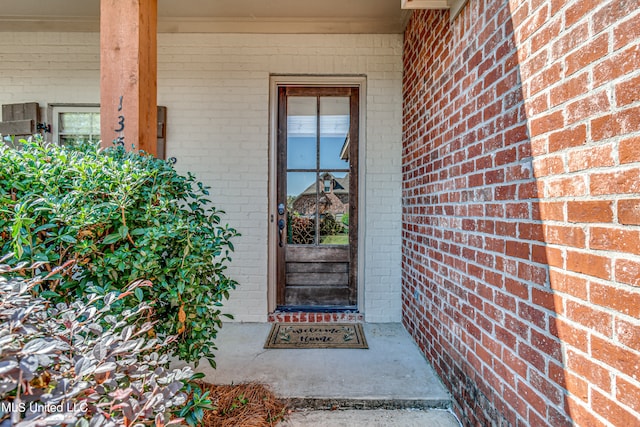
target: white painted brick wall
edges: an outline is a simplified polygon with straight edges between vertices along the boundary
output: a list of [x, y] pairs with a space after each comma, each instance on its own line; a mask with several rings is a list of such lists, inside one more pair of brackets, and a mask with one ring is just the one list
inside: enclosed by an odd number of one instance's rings
[[[212, 196], [215, 204], [227, 212], [226, 219], [243, 234], [237, 241], [231, 273], [241, 284], [225, 307], [240, 321], [265, 321], [267, 317], [267, 254], [269, 111], [269, 74], [367, 75], [367, 105], [365, 203], [365, 317], [370, 322], [400, 321], [401, 315], [400, 279], [401, 257], [401, 181], [402, 35], [274, 35], [210, 34], [160, 34], [158, 38], [158, 104], [168, 107], [167, 140], [167, 155], [178, 157], [177, 169], [190, 170], [213, 189]], [[26, 33], [0, 33], [0, 104], [36, 101], [43, 107], [48, 103], [99, 103], [99, 38], [97, 34], [67, 33]]]

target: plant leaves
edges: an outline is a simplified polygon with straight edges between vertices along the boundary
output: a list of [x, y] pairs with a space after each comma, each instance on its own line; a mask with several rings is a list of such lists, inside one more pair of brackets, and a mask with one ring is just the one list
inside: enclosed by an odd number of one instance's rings
[[58, 293], [48, 290], [41, 292], [40, 295], [43, 298], [50, 299], [54, 299], [59, 297], [60, 296]]
[[33, 379], [39, 366], [39, 362], [38, 358], [34, 355], [30, 355], [25, 357], [20, 360], [19, 365], [25, 379], [29, 380]]
[[[63, 302], [70, 303], [92, 292], [102, 296], [116, 290], [118, 297], [94, 302], [99, 310], [106, 304], [114, 322], [104, 316], [99, 320], [74, 317], [67, 319], [64, 327], [78, 344], [88, 345], [100, 331], [87, 327], [82, 322], [104, 324], [105, 339], [119, 340], [122, 326], [134, 323], [140, 316], [121, 318], [118, 314], [145, 301], [153, 306], [149, 319], [156, 322], [149, 334], [168, 337], [181, 332], [181, 339], [170, 341], [158, 351], [194, 363], [203, 358], [213, 359], [211, 342], [220, 326], [219, 306], [237, 283], [225, 275], [234, 238], [239, 235], [235, 229], [222, 224], [225, 213], [206, 198], [210, 188], [198, 181], [192, 173], [180, 174], [168, 163], [119, 146], [101, 150], [98, 144], [86, 143], [75, 146], [52, 145], [36, 140], [17, 143], [19, 149], [11, 149], [0, 144], [0, 183], [11, 192], [0, 196], [0, 232], [9, 238], [4, 250], [13, 251], [15, 261], [22, 259], [49, 261], [52, 265], [29, 273], [33, 276], [49, 274], [53, 267], [74, 259], [74, 268], [53, 273], [36, 291], [54, 303]], [[131, 283], [142, 278], [149, 279], [154, 285], [143, 290], [128, 288]], [[89, 334], [76, 334], [75, 328], [80, 328]]]
[[99, 342], [98, 342], [94, 348], [93, 351], [93, 355], [96, 360], [100, 361], [104, 360], [107, 354], [107, 348], [103, 343]]
[[46, 340], [41, 338], [37, 338], [29, 342], [23, 347], [21, 352], [26, 355], [35, 354], [44, 354], [49, 352], [56, 347], [56, 343], [51, 341]]
[[102, 241], [103, 244], [106, 245], [114, 244], [123, 239], [123, 237], [118, 233], [113, 233], [115, 234], [110, 234], [104, 237]]
[[93, 372], [96, 367], [95, 363], [85, 357], [81, 357], [75, 364], [74, 368], [75, 372], [77, 378], [81, 378]]
[[134, 295], [135, 295], [138, 301], [142, 302], [144, 299], [144, 294], [141, 288], [136, 288], [134, 291]]
[[19, 366], [17, 361], [12, 359], [8, 359], [10, 360], [4, 360], [0, 361], [0, 375], [2, 375], [14, 369]]
[[60, 236], [60, 240], [64, 241], [65, 242], [73, 244], [77, 243], [77, 239], [74, 237], [70, 235], [65, 234], [65, 235]]
[[114, 371], [117, 367], [117, 366], [115, 362], [107, 362], [97, 367], [94, 372], [96, 374], [100, 374], [102, 373]]

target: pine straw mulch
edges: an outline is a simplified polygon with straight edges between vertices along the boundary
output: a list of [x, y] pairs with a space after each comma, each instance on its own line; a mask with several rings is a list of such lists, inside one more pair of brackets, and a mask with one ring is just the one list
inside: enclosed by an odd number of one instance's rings
[[287, 410], [286, 405], [275, 396], [272, 391], [262, 384], [254, 383], [231, 385], [216, 385], [200, 383], [203, 391], [209, 391], [212, 406], [216, 409], [205, 411], [202, 427], [274, 427], [291, 411]]

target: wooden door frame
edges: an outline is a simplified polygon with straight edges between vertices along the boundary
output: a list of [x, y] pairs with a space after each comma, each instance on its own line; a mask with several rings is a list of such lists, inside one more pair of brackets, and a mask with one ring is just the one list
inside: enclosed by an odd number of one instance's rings
[[282, 86], [317, 87], [357, 87], [359, 91], [359, 136], [358, 147], [359, 157], [358, 180], [358, 224], [357, 239], [358, 243], [357, 262], [357, 303], [358, 311], [362, 313], [364, 306], [364, 297], [365, 221], [365, 183], [366, 157], [365, 153], [366, 117], [366, 76], [309, 76], [271, 75], [270, 80], [270, 93], [269, 122], [270, 126], [269, 135], [269, 200], [268, 223], [268, 288], [267, 297], [269, 313], [275, 312], [277, 304], [277, 264], [278, 260], [277, 201], [277, 150], [278, 140], [277, 136], [278, 126], [278, 88]]

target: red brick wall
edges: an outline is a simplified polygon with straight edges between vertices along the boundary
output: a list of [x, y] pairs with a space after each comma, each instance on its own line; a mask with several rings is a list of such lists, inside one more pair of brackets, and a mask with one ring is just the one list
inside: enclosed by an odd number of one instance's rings
[[640, 417], [640, 0], [471, 0], [452, 24], [446, 11], [415, 11], [406, 31], [404, 53], [403, 186], [403, 321], [456, 399], [456, 412], [466, 425], [632, 426]]

